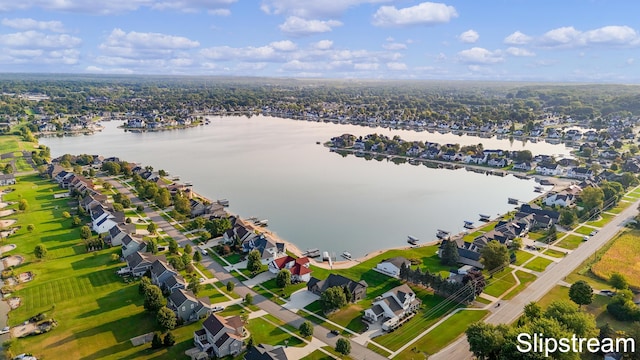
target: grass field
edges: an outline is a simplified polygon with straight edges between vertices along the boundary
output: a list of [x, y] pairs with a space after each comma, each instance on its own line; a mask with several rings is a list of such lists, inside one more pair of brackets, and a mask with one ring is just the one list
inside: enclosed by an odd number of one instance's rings
[[537, 257], [524, 266], [526, 268], [535, 271], [539, 272], [543, 272], [553, 261], [541, 257]]
[[587, 222], [587, 224], [592, 226], [601, 227], [607, 224], [607, 223], [615, 216], [610, 214], [605, 213], [602, 213], [600, 218], [593, 221], [591, 221]]
[[631, 202], [626, 202], [620, 201], [617, 206], [613, 208], [606, 211], [607, 212], [615, 214], [618, 214], [631, 205]]
[[619, 236], [615, 239], [613, 244], [604, 254], [599, 261], [592, 266], [591, 270], [595, 275], [604, 279], [608, 279], [613, 272], [619, 272], [625, 276], [630, 286], [636, 288], [640, 287], [640, 231], [630, 231]]
[[335, 359], [331, 356], [327, 355], [323, 352], [320, 350], [316, 350], [311, 353], [300, 360], [333, 360]]
[[453, 315], [417, 341], [413, 345], [402, 352], [393, 359], [411, 359], [424, 358], [436, 353], [461, 335], [469, 325], [480, 320], [485, 317], [488, 311], [484, 310], [463, 310]]
[[532, 282], [536, 279], [536, 276], [532, 274], [519, 270], [518, 269], [515, 274], [521, 283], [503, 297], [504, 300], [508, 300], [512, 298], [519, 293], [525, 288]]
[[570, 250], [576, 249], [583, 242], [583, 238], [582, 236], [574, 235], [568, 235], [559, 242], [554, 245]]
[[593, 229], [593, 228], [585, 226], [582, 226], [574, 230], [576, 233], [584, 235], [590, 235], [590, 233], [596, 229]]
[[567, 255], [563, 252], [558, 251], [553, 249], [547, 249], [542, 252], [543, 254], [557, 258], [562, 258]]
[[511, 268], [505, 268], [505, 269], [495, 274], [491, 277], [487, 278], [487, 282], [488, 286], [484, 288], [484, 293], [491, 296], [498, 297], [505, 293], [507, 290], [516, 284], [515, 278], [513, 277]]
[[534, 254], [524, 251], [520, 250], [516, 250], [515, 255], [516, 253], [516, 260], [514, 264], [515, 265], [519, 266], [521, 265], [530, 259], [534, 256]]
[[247, 330], [250, 332], [255, 344], [260, 344], [262, 343], [272, 345], [285, 345], [285, 341], [288, 341], [288, 346], [302, 346], [306, 343], [299, 338], [291, 335], [277, 326], [262, 318], [258, 317], [250, 320], [246, 326]]

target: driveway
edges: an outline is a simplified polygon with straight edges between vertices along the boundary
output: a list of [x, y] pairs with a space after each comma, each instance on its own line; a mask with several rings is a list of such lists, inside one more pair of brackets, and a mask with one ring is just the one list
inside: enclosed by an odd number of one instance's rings
[[259, 274], [253, 278], [243, 281], [243, 284], [248, 287], [251, 288], [259, 284], [269, 280], [275, 277], [277, 275], [275, 274], [274, 274], [269, 271], [265, 271], [265, 272]]
[[301, 309], [302, 309], [311, 303], [319, 299], [319, 296], [311, 292], [306, 289], [302, 289], [295, 292], [290, 296], [290, 300], [285, 304], [284, 303], [283, 307], [291, 311], [296, 312]]

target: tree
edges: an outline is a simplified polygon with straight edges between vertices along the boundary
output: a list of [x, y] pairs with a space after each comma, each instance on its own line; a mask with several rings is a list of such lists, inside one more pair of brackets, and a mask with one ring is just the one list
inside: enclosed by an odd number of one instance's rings
[[291, 284], [291, 272], [287, 269], [283, 269], [278, 272], [276, 279], [276, 283], [278, 287], [283, 288]]
[[157, 312], [164, 304], [164, 300], [163, 295], [161, 289], [155, 285], [151, 285], [147, 287], [145, 294], [144, 305], [145, 310], [152, 312]]
[[478, 360], [498, 359], [501, 350], [505, 342], [505, 326], [498, 326], [481, 322], [477, 322], [470, 325], [465, 332], [470, 346], [470, 349]]
[[148, 290], [149, 286], [153, 285], [152, 284], [151, 281], [149, 277], [143, 276], [140, 280], [139, 286], [138, 289], [139, 294], [145, 296]]
[[173, 346], [175, 343], [176, 342], [175, 337], [171, 332], [167, 332], [164, 337], [163, 342], [164, 346], [169, 347]]
[[37, 245], [36, 245], [34, 250], [34, 254], [38, 259], [42, 259], [46, 257], [48, 251], [47, 250], [46, 246], [43, 244], [39, 244]]
[[160, 335], [158, 333], [154, 333], [154, 336], [151, 343], [151, 348], [154, 349], [158, 349], [162, 347], [163, 345]]
[[169, 239], [169, 243], [168, 248], [170, 254], [177, 254], [178, 252], [178, 245], [176, 241], [172, 239]]
[[190, 279], [188, 286], [189, 291], [190, 290], [196, 295], [198, 294], [201, 288], [201, 285], [198, 278], [194, 276]]
[[583, 191], [580, 197], [584, 206], [587, 211], [594, 209], [601, 209], [603, 205], [604, 196], [604, 192], [600, 188], [592, 187], [586, 187]]
[[454, 240], [443, 240], [444, 244], [441, 251], [441, 264], [452, 266], [456, 266], [459, 260], [459, 256], [457, 244]]
[[247, 293], [244, 299], [244, 300], [247, 305], [249, 305], [253, 304], [253, 295], [251, 293]]
[[572, 285], [569, 290], [569, 296], [571, 300], [580, 306], [587, 305], [591, 303], [593, 299], [593, 290], [590, 285], [583, 280], [579, 280]]
[[184, 252], [188, 254], [191, 254], [193, 251], [192, 246], [190, 244], [186, 244], [184, 247]]
[[344, 292], [342, 288], [338, 286], [334, 286], [327, 289], [321, 296], [321, 301], [323, 312], [327, 313], [340, 308], [347, 304], [347, 300]]
[[491, 240], [481, 251], [481, 261], [484, 265], [487, 271], [489, 271], [505, 266], [509, 264], [509, 252], [506, 246], [495, 240]]
[[313, 326], [311, 322], [309, 321], [305, 321], [300, 325], [299, 329], [301, 336], [305, 338], [312, 336], [313, 332]]
[[533, 320], [541, 317], [543, 312], [541, 306], [534, 302], [531, 302], [524, 306], [524, 313], [527, 318], [531, 320]]
[[171, 195], [168, 189], [164, 188], [160, 188], [154, 198], [154, 201], [157, 206], [162, 209], [169, 207], [171, 204]]
[[347, 355], [351, 352], [351, 345], [349, 341], [343, 338], [341, 338], [337, 340], [335, 350], [339, 353], [346, 356]]
[[610, 277], [609, 281], [614, 288], [618, 290], [624, 290], [628, 289], [628, 282], [625, 277], [625, 276], [618, 272], [613, 272]]
[[80, 234], [82, 239], [85, 240], [89, 239], [91, 236], [92, 235], [91, 228], [85, 225], [80, 228]]
[[28, 224], [27, 227], [27, 231], [29, 232], [33, 232], [35, 230], [35, 226], [32, 224]]
[[226, 288], [228, 292], [232, 292], [233, 291], [235, 287], [235, 283], [231, 280], [227, 282], [226, 287]]
[[165, 330], [170, 330], [175, 328], [177, 320], [175, 313], [170, 309], [163, 305], [158, 311], [156, 315], [157, 320], [159, 325]]
[[523, 241], [522, 238], [518, 237], [514, 239], [513, 239], [510, 245], [510, 248], [513, 249], [517, 250], [521, 249], [523, 245]]
[[69, 212], [67, 211], [63, 211], [62, 213], [62, 217], [66, 219], [71, 218], [71, 216]]
[[25, 199], [21, 199], [19, 202], [18, 208], [20, 211], [24, 211], [28, 210], [29, 205], [27, 200]]
[[76, 227], [80, 225], [81, 225], [82, 221], [78, 216], [74, 216], [72, 219], [71, 227]]
[[196, 262], [200, 262], [202, 259], [202, 254], [198, 251], [196, 251], [193, 256], [193, 261]]
[[577, 220], [577, 217], [575, 211], [571, 209], [564, 209], [560, 211], [560, 215], [559, 222], [562, 225], [566, 227], [570, 227], [574, 225]]
[[256, 249], [250, 251], [247, 257], [247, 268], [251, 273], [255, 273], [261, 270], [262, 267], [261, 258], [260, 252]]
[[157, 226], [154, 222], [150, 222], [147, 227], [147, 231], [151, 234], [155, 234], [157, 231]]

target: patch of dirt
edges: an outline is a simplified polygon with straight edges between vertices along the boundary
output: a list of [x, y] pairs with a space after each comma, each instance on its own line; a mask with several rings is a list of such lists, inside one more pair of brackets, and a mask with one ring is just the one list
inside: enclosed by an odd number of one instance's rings
[[4, 202], [0, 202], [0, 208], [3, 208], [9, 205], [8, 203]]
[[25, 273], [21, 273], [18, 277], [18, 281], [22, 283], [31, 281], [32, 279], [33, 281], [33, 276], [32, 272], [23, 272]]
[[37, 327], [35, 323], [30, 322], [26, 322], [26, 325], [25, 323], [16, 326], [11, 329], [11, 333], [13, 337], [23, 337], [27, 336], [36, 330]]
[[13, 297], [13, 298], [8, 299], [8, 303], [11, 308], [11, 309], [15, 309], [19, 307], [21, 304], [21, 299], [17, 297]]
[[18, 282], [14, 277], [10, 277], [4, 280], [5, 285], [12, 286], [13, 286], [18, 284]]
[[0, 227], [4, 227], [5, 228], [10, 226], [16, 223], [18, 221], [14, 219], [7, 219], [5, 220], [0, 220]]
[[16, 246], [15, 244], [10, 244], [6, 245], [0, 246], [0, 254], [3, 253], [13, 250], [17, 247]]
[[10, 209], [8, 210], [4, 210], [0, 211], [0, 217], [2, 217], [10, 215], [15, 213], [16, 211], [14, 209]]
[[13, 266], [17, 266], [21, 264], [24, 260], [25, 259], [21, 256], [17, 255], [12, 255], [2, 259], [3, 263], [6, 269], [7, 268]]

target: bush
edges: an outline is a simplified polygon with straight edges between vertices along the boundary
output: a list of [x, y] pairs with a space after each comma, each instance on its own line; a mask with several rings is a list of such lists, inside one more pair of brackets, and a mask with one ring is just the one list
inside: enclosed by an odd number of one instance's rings
[[176, 342], [175, 337], [171, 332], [167, 332], [167, 334], [165, 335], [163, 340], [164, 346], [169, 347], [173, 346], [175, 343]]
[[154, 349], [158, 349], [162, 347], [163, 345], [163, 343], [158, 333], [154, 333], [154, 335], [153, 339], [151, 343], [151, 348]]
[[351, 349], [351, 345], [349, 341], [343, 338], [341, 338], [337, 340], [335, 350], [339, 353], [343, 355], [347, 355], [350, 353]]

